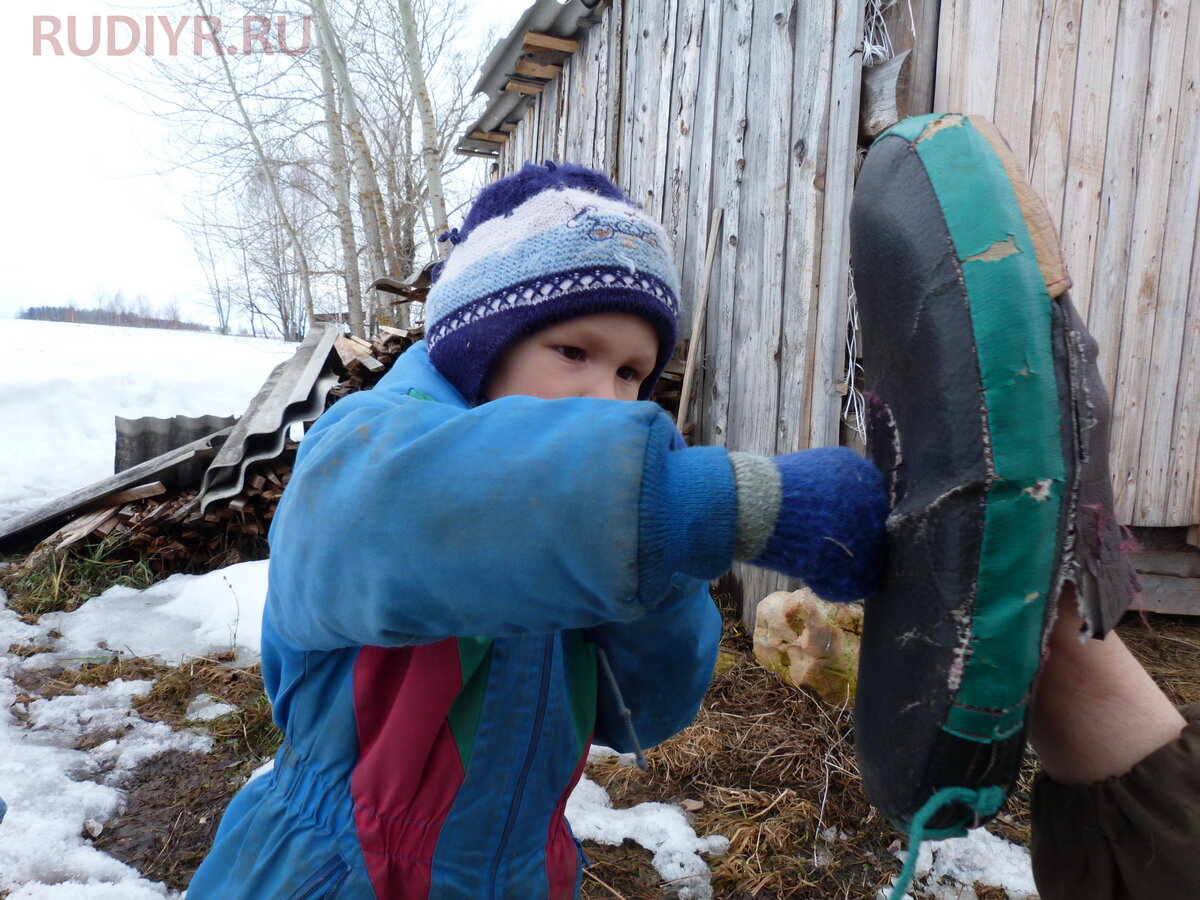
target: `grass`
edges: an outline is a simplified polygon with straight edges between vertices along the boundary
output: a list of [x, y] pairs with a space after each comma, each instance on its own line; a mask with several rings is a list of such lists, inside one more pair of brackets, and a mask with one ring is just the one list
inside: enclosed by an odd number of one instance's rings
[[[649, 772], [605, 762], [590, 767], [587, 775], [608, 789], [617, 808], [649, 800], [673, 803], [688, 800], [697, 834], [720, 834], [731, 840], [727, 855], [710, 858], [714, 897], [724, 900], [829, 900], [871, 897], [898, 872], [899, 834], [866, 803], [854, 754], [851, 710], [827, 705], [805, 692], [784, 684], [754, 660], [751, 643], [725, 598], [717, 598], [727, 622], [718, 669], [697, 720], [679, 736], [647, 752]], [[209, 848], [224, 808], [252, 771], [275, 752], [282, 736], [272, 721], [258, 666], [236, 667], [231, 656], [191, 659], [176, 668], [153, 660], [117, 654], [83, 662], [78, 669], [22, 672], [18, 682], [25, 699], [54, 696], [121, 678], [154, 680], [152, 691], [134, 701], [138, 715], [179, 728], [201, 728], [215, 738], [209, 754], [171, 752], [148, 761], [122, 786], [128, 798], [123, 812], [106, 822], [94, 845], [137, 868], [147, 878], [184, 890]], [[1131, 614], [1119, 627], [1120, 634], [1175, 703], [1200, 703], [1200, 623], [1186, 618], [1153, 617], [1148, 623]], [[656, 900], [669, 895], [646, 850], [629, 842], [615, 848], [588, 842], [584, 848], [593, 865], [585, 872], [582, 893], [584, 900]], [[1029, 791], [1037, 767], [1031, 757], [1026, 760], [1013, 796], [989, 829], [1016, 843], [1029, 844]], [[139, 576], [102, 563], [101, 547], [93, 547], [62, 567], [60, 595], [69, 593], [69, 583], [92, 585], [83, 593]], [[236, 707], [232, 712], [206, 723], [187, 719], [188, 704], [204, 692]], [[46, 648], [31, 646], [9, 648], [17, 656], [27, 656]], [[981, 886], [981, 899], [1001, 896]]]
[[[227, 804], [255, 768], [274, 755], [283, 736], [272, 722], [270, 705], [263, 691], [260, 666], [240, 667], [232, 664], [232, 657], [188, 659], [181, 666], [171, 666], [154, 659], [116, 655], [83, 662], [78, 669], [23, 670], [17, 677], [18, 703], [75, 693], [79, 687], [104, 685], [117, 679], [155, 681], [149, 693], [134, 700], [134, 709], [144, 719], [163, 722], [175, 728], [202, 730], [214, 736], [213, 750], [207, 754], [172, 751], [151, 758], [121, 785], [127, 799], [121, 812], [107, 821], [97, 836], [82, 835], [97, 847], [136, 868], [145, 877], [182, 891], [210, 847], [218, 824]], [[187, 719], [187, 709], [194, 698], [205, 692], [234, 707], [232, 711], [211, 721], [198, 722]], [[99, 731], [82, 735], [75, 749], [88, 749], [123, 734]]]
[[71, 548], [61, 553], [46, 554], [31, 565], [11, 565], [0, 578], [0, 585], [8, 595], [7, 607], [24, 617], [35, 617], [51, 611], [72, 611], [85, 601], [116, 585], [145, 589], [161, 577], [154, 572], [151, 559], [140, 554], [127, 555], [123, 551], [131, 548], [123, 538], [109, 537]]

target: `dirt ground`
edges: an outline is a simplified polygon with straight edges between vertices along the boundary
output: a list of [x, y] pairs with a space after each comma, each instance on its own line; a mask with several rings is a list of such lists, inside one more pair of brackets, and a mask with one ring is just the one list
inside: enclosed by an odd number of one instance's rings
[[[802, 691], [784, 685], [753, 660], [750, 641], [737, 623], [729, 622], [712, 688], [695, 723], [674, 739], [648, 751], [648, 773], [610, 761], [593, 765], [587, 774], [608, 789], [618, 808], [646, 800], [688, 803], [696, 832], [729, 837], [729, 853], [709, 859], [717, 900], [821, 900], [871, 898], [899, 872], [898, 834], [866, 803], [854, 756], [850, 709], [829, 707]], [[184, 889], [209, 846], [225, 805], [251, 771], [272, 755], [280, 736], [271, 723], [257, 668], [237, 668], [226, 659], [194, 660], [175, 670], [147, 660], [115, 659], [73, 671], [53, 670], [19, 685], [28, 696], [49, 696], [120, 677], [158, 678], [154, 691], [137, 702], [140, 715], [179, 726], [208, 729], [216, 740], [212, 754], [166, 754], [146, 762], [126, 785], [127, 807], [91, 838], [98, 847], [138, 868], [145, 877]], [[1130, 614], [1119, 631], [1175, 703], [1200, 703], [1200, 620]], [[592, 864], [585, 874], [582, 896], [588, 900], [649, 900], [671, 895], [650, 864], [650, 852], [630, 843], [610, 848], [589, 842], [584, 845]], [[1028, 788], [1036, 765], [1029, 759], [1015, 794], [991, 828], [1012, 841], [1028, 842]], [[210, 723], [188, 722], [183, 716], [189, 699], [208, 692], [238, 709]]]

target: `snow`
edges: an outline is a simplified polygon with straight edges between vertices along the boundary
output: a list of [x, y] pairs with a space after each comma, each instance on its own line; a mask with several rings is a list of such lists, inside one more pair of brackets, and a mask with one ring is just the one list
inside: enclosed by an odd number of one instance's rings
[[728, 850], [729, 840], [722, 836], [697, 837], [681, 807], [657, 802], [644, 802], [627, 809], [614, 809], [606, 789], [583, 776], [568, 800], [565, 813], [578, 840], [591, 840], [608, 845], [618, 845], [628, 838], [652, 852], [652, 866], [683, 900], [712, 900], [708, 866], [699, 853], [722, 855]]
[[[983, 828], [969, 830], [966, 836], [922, 844], [919, 852], [913, 889], [920, 891], [916, 896], [933, 900], [976, 900], [977, 895], [973, 888], [976, 883], [1005, 889], [1009, 900], [1036, 900], [1037, 890], [1032, 878], [1031, 859], [1027, 848], [1011, 843]], [[886, 900], [890, 892], [879, 894], [879, 900]], [[902, 859], [906, 859], [906, 852], [896, 853]]]
[[241, 415], [274, 366], [294, 355], [295, 345], [264, 339], [227, 337], [214, 334], [0, 319], [0, 420], [5, 424], [0, 444], [0, 522], [111, 475], [115, 440], [114, 417]]
[[[197, 576], [176, 575], [142, 592], [117, 586], [86, 602], [73, 612], [47, 614], [35, 625], [21, 622], [14, 612], [0, 608], [0, 646], [43, 644], [51, 649], [26, 659], [0, 656], [0, 794], [10, 807], [0, 827], [0, 892], [11, 891], [10, 900], [155, 900], [179, 896], [97, 849], [82, 834], [99, 830], [122, 807], [121, 783], [140, 762], [166, 750], [207, 751], [212, 741], [197, 728], [176, 730], [143, 720], [132, 710], [135, 699], [150, 690], [151, 682], [118, 680], [49, 699], [26, 699], [13, 679], [56, 665], [70, 666], [119, 653], [156, 657], [170, 664], [232, 650], [241, 665], [258, 661], [268, 564], [253, 561]], [[0, 412], [7, 424], [0, 445], [0, 521], [111, 473], [113, 415], [240, 414], [275, 364], [291, 355], [292, 348], [277, 343], [180, 332], [158, 332], [0, 320]], [[631, 839], [651, 852], [656, 871], [681, 900], [712, 898], [708, 866], [701, 854], [722, 855], [729, 846], [725, 836], [697, 836], [682, 807], [652, 802], [617, 810], [603, 788], [584, 776], [567, 804], [567, 815], [578, 838], [609, 844]], [[930, 883], [947, 878], [1009, 887], [1012, 899], [1032, 891], [1027, 854], [983, 832], [975, 832], [958, 848], [953, 840], [922, 849], [921, 861]], [[194, 723], [222, 714], [224, 705], [203, 694], [193, 699], [187, 714]], [[616, 765], [632, 765], [632, 757], [596, 746], [589, 755], [592, 763], [616, 757]]]

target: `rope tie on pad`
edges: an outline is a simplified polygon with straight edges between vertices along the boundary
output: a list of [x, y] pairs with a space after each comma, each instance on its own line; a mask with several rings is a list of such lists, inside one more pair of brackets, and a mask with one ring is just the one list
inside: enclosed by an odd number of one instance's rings
[[[966, 806], [979, 817], [992, 816], [998, 812], [1005, 799], [1005, 792], [1000, 786], [989, 786], [976, 790], [960, 787], [944, 788], [932, 795], [914, 816], [910, 829], [909, 851], [899, 877], [894, 884], [888, 900], [902, 900], [914, 877], [920, 850], [927, 838], [926, 823], [950, 804], [959, 803]], [[954, 836], [942, 833], [941, 837]]]

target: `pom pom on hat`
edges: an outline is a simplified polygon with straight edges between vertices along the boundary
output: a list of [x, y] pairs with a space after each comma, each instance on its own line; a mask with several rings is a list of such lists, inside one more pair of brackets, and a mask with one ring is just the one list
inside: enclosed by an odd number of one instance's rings
[[426, 304], [427, 338], [431, 360], [471, 404], [483, 402], [488, 376], [505, 349], [521, 337], [571, 318], [600, 312], [625, 312], [640, 316], [653, 324], [660, 341], [655, 371], [643, 382], [639, 396], [645, 400], [674, 349], [678, 328], [678, 283], [669, 240], [660, 225], [645, 215], [602, 173], [577, 165], [547, 163], [543, 166], [527, 163], [518, 173], [491, 184], [479, 194], [461, 227], [441, 237], [455, 246], [446, 259], [435, 268], [434, 281]]

